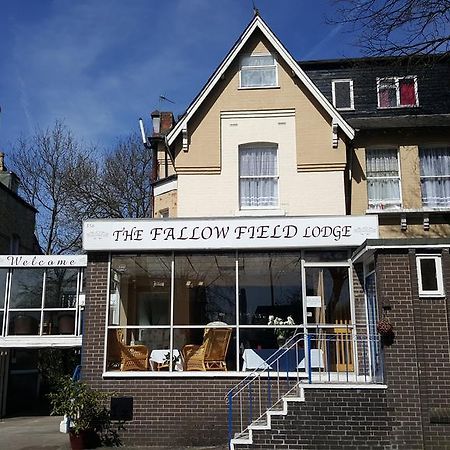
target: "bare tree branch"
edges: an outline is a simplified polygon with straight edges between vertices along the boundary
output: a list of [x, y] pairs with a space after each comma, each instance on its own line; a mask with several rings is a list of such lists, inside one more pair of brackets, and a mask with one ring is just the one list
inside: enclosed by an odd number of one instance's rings
[[450, 48], [450, 0], [334, 0], [333, 2], [336, 7], [336, 16], [328, 20], [332, 23], [341, 23], [347, 25], [349, 30], [358, 36], [358, 44], [367, 55], [384, 55], [407, 56], [440, 52], [448, 52]]

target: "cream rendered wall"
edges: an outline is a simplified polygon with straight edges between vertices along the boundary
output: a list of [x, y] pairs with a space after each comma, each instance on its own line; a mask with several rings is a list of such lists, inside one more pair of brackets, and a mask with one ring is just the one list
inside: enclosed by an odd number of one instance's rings
[[[345, 215], [344, 182], [343, 171], [305, 172], [297, 172], [296, 123], [295, 109], [289, 110], [221, 112], [221, 172], [217, 174], [178, 174], [178, 217], [194, 217], [279, 214], [284, 215]], [[271, 210], [264, 209], [240, 210], [239, 205], [238, 145], [252, 142], [269, 142], [278, 144], [279, 192], [279, 208]]]

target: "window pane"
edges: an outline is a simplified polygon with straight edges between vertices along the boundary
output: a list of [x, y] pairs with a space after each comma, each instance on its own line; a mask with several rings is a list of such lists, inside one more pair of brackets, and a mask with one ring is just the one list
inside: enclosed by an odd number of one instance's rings
[[396, 149], [371, 149], [367, 151], [366, 164], [369, 207], [374, 207], [383, 209], [395, 207], [397, 208], [401, 206], [400, 193], [400, 184], [398, 160], [398, 154]]
[[[0, 269], [0, 309], [4, 308], [5, 301], [6, 285], [6, 279], [8, 271], [8, 269]], [[1, 325], [1, 320], [0, 322], [0, 327]]]
[[377, 177], [398, 176], [398, 153], [396, 149], [371, 149], [367, 151], [367, 158], [366, 162], [367, 166], [367, 177]]
[[9, 313], [9, 325], [8, 334], [13, 335], [39, 335], [40, 320], [41, 312], [36, 312], [26, 311], [22, 312], [18, 311], [13, 311]]
[[424, 206], [433, 207], [448, 207], [450, 204], [450, 148], [419, 148], [421, 180], [422, 200]]
[[107, 352], [107, 356], [106, 367], [108, 371], [112, 371], [116, 370], [123, 371], [144, 371], [151, 370], [150, 359], [150, 353], [149, 349], [145, 343], [137, 340], [139, 333], [139, 329], [108, 329]]
[[178, 371], [182, 370], [187, 371], [225, 371], [236, 370], [236, 330], [228, 327], [215, 326], [210, 328], [192, 329], [174, 329], [174, 349], [179, 350], [183, 357], [183, 364], [178, 368], [174, 369]]
[[42, 304], [43, 277], [44, 269], [14, 269], [12, 276], [10, 303], [10, 308], [41, 308]]
[[333, 267], [331, 268], [306, 268], [306, 275], [307, 315], [308, 313], [307, 322], [310, 324], [351, 324], [350, 299], [348, 269], [347, 267]]
[[236, 293], [235, 280], [235, 254], [191, 254], [189, 255], [175, 255], [174, 316], [174, 324], [179, 325], [205, 325], [210, 322], [219, 321], [228, 324], [236, 324], [235, 313], [236, 309], [235, 302]]
[[398, 179], [387, 179], [385, 180], [368, 180], [368, 190], [369, 206], [375, 206], [386, 207], [395, 206], [400, 207], [400, 188]]
[[109, 320], [110, 324], [123, 325], [168, 325], [170, 321], [171, 262], [171, 257], [166, 255], [148, 255], [146, 256], [113, 256], [112, 263], [110, 305], [110, 315]]
[[380, 80], [379, 87], [379, 107], [397, 107], [397, 89], [396, 82], [393, 78], [392, 80]]
[[252, 147], [240, 148], [240, 176], [277, 176], [277, 152], [276, 148]]
[[408, 106], [408, 105], [412, 106], [416, 105], [415, 84], [413, 79], [404, 79], [399, 81], [400, 89], [400, 105], [403, 106]]
[[[296, 324], [302, 324], [302, 302], [300, 270], [300, 255], [288, 253], [284, 254], [270, 253], [252, 254], [241, 254], [239, 258], [239, 304], [240, 324], [267, 325], [271, 315], [278, 317], [285, 321], [290, 315]], [[269, 342], [263, 345], [271, 345]]]
[[278, 206], [278, 179], [266, 179], [258, 178], [256, 179], [246, 178], [241, 180], [240, 184], [241, 206], [249, 207], [263, 207]]
[[276, 69], [274, 57], [271, 55], [258, 55], [245, 56], [241, 60], [241, 87], [253, 87], [276, 86]]
[[275, 61], [274, 62], [274, 57], [271, 55], [246, 55], [248, 56], [243, 56], [241, 60], [241, 65], [242, 67], [251, 66], [267, 66], [274, 65]]
[[44, 312], [43, 324], [43, 328], [42, 333], [46, 335], [75, 335], [75, 311], [68, 311], [60, 310], [58, 311], [52, 311]]
[[420, 266], [422, 281], [422, 291], [437, 291], [438, 289], [437, 273], [436, 268], [436, 261], [433, 259], [420, 259]]
[[77, 280], [78, 270], [74, 269], [54, 268], [56, 269], [47, 269], [46, 273], [45, 294], [45, 301], [44, 303], [46, 308], [73, 308], [76, 306], [77, 286]]
[[337, 109], [351, 108], [351, 93], [350, 82], [334, 82], [335, 96], [335, 105]]
[[276, 147], [266, 147], [261, 145], [259, 146], [245, 146], [245, 148], [240, 148], [239, 152], [240, 164], [239, 162], [240, 172], [240, 196], [241, 206], [250, 207], [264, 206], [263, 207], [277, 206], [278, 202], [278, 181], [276, 177], [278, 172], [277, 163], [277, 151]]

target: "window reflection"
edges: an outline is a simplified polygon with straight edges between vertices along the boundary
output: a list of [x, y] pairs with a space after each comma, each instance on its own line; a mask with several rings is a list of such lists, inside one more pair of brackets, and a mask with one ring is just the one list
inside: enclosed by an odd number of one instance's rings
[[15, 269], [12, 276], [10, 300], [10, 308], [20, 309], [25, 308], [42, 308], [42, 302], [43, 280], [44, 269]]
[[112, 261], [111, 291], [110, 298], [110, 314], [109, 323], [115, 325], [170, 325], [171, 260], [169, 255], [149, 255], [147, 256], [115, 256]]
[[[0, 309], [3, 309], [5, 304], [6, 281], [7, 273], [7, 269], [0, 269]], [[1, 326], [1, 321], [0, 324]]]
[[266, 253], [262, 254], [244, 254], [239, 257], [239, 300], [240, 324], [267, 325], [270, 314], [279, 317], [285, 321], [290, 315], [298, 325], [302, 323], [302, 296], [300, 266], [300, 256], [296, 254]]
[[325, 268], [306, 268], [307, 322], [310, 324], [351, 324], [350, 299], [348, 269], [347, 267], [329, 267]]
[[235, 256], [225, 254], [219, 255], [193, 254], [189, 255], [175, 255], [174, 316], [174, 325], [205, 325], [211, 321], [220, 321], [229, 324], [235, 324]]
[[54, 269], [46, 269], [45, 296], [45, 308], [74, 308], [76, 305], [77, 279], [78, 270], [74, 269], [56, 268]]

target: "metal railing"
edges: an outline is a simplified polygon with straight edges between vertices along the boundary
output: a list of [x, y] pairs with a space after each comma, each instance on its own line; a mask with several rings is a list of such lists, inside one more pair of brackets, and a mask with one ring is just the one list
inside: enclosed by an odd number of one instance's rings
[[[362, 384], [383, 383], [383, 370], [380, 339], [378, 335], [374, 336], [363, 335], [357, 336], [351, 328], [342, 327], [331, 333], [324, 329], [317, 329], [317, 333], [296, 333], [280, 348], [264, 359], [256, 357], [262, 363], [228, 392], [226, 398], [228, 406], [228, 429], [229, 443], [233, 437], [245, 435], [249, 425], [263, 418], [267, 411], [282, 404], [282, 398], [288, 395], [300, 396], [302, 385], [315, 383]], [[251, 349], [256, 354], [268, 354], [268, 350]]]

